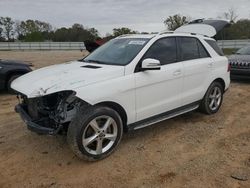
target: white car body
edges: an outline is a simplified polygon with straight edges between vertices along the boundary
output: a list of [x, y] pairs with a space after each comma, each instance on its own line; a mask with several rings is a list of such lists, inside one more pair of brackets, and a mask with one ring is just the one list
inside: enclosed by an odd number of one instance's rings
[[[228, 61], [226, 57], [218, 55], [215, 51], [205, 40], [214, 40], [210, 38], [200, 35], [195, 35], [176, 32], [172, 33], [153, 35], [134, 35], [122, 36], [119, 38], [150, 38], [149, 41], [137, 55], [128, 65], [124, 66], [104, 65], [74, 61], [68, 63], [46, 67], [27, 74], [17, 79], [12, 83], [11, 87], [15, 90], [25, 95], [29, 98], [44, 96], [57, 92], [67, 90], [75, 91], [75, 96], [90, 104], [95, 105], [99, 103], [110, 102], [115, 103], [122, 107], [126, 113], [127, 117], [127, 125], [129, 125], [159, 114], [202, 100], [210, 84], [216, 79], [220, 79], [224, 82], [225, 90], [229, 87], [230, 82], [230, 78], [228, 70]], [[169, 37], [184, 37], [182, 36], [197, 38], [207, 50], [211, 57], [202, 59], [198, 59], [169, 64], [161, 66], [161, 70], [149, 71], [135, 72], [135, 68], [139, 61], [152, 44], [159, 39]], [[96, 66], [101, 68], [83, 68], [87, 65]]]
[[[174, 32], [165, 32], [153, 35], [127, 35], [118, 37], [98, 48], [82, 60], [46, 67], [27, 74], [13, 81], [11, 87], [18, 93], [19, 103], [15, 108], [30, 130], [42, 134], [48, 134], [53, 135], [67, 132], [67, 140], [71, 149], [78, 157], [91, 161], [103, 159], [113, 152], [121, 140], [123, 132], [142, 128], [196, 109], [200, 106], [200, 110], [206, 114], [214, 114], [219, 110], [223, 100], [223, 94], [229, 88], [230, 80], [230, 67], [228, 61], [214, 39], [210, 38], [222, 27], [216, 20], [194, 20], [193, 22], [178, 29]], [[222, 25], [228, 24], [223, 20]]]

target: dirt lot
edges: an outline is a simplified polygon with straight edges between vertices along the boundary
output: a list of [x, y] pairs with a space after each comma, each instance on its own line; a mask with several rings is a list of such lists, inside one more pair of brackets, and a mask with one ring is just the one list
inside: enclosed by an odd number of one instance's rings
[[[37, 135], [28, 131], [19, 117], [13, 110], [16, 101], [15, 96], [11, 96], [5, 93], [0, 93], [0, 187], [190, 187], [194, 188], [207, 187], [250, 187], [250, 82], [240, 83], [234, 82], [225, 96], [222, 108], [216, 115], [208, 116], [195, 112], [189, 113], [144, 129], [125, 134], [117, 151], [107, 159], [94, 163], [83, 162], [76, 158], [68, 148], [65, 137], [61, 136], [54, 137]], [[51, 64], [59, 63], [73, 59], [79, 59], [83, 53], [67, 51], [65, 52], [0, 52], [0, 58], [17, 59], [34, 63], [36, 68]], [[236, 180], [230, 176], [242, 179], [249, 179], [245, 181]]]

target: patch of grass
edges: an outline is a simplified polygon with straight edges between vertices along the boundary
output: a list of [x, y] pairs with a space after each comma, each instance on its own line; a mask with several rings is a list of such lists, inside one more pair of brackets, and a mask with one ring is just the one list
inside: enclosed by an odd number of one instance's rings
[[231, 55], [235, 53], [238, 49], [234, 49], [233, 47], [233, 49], [229, 48], [226, 48], [222, 49], [225, 55]]

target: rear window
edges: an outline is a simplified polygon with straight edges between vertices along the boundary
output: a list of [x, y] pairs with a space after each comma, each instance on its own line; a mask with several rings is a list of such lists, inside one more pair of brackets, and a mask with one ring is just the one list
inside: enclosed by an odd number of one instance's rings
[[223, 56], [224, 56], [224, 54], [220, 47], [218, 46], [216, 41], [212, 40], [205, 40], [216, 52], [218, 55]]

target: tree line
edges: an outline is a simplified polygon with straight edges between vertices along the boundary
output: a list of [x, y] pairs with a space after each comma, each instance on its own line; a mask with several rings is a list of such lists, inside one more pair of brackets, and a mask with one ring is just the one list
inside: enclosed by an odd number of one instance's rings
[[[69, 28], [63, 27], [57, 29], [53, 29], [52, 25], [49, 23], [37, 20], [31, 20], [31, 19], [24, 21], [15, 21], [9, 17], [0, 17], [0, 41], [3, 42], [21, 41], [28, 42], [41, 42], [45, 41], [64, 42], [75, 42], [90, 41], [94, 41], [101, 38], [97, 29], [93, 28], [85, 28], [82, 24], [76, 23]], [[112, 34], [108, 34], [105, 38], [109, 39], [115, 37], [125, 34], [134, 34], [139, 32], [135, 31], [128, 28], [123, 27], [121, 28], [114, 28]]]
[[[101, 38], [97, 29], [93, 28], [85, 28], [82, 24], [76, 23], [69, 27], [68, 28], [64, 27], [53, 29], [52, 25], [49, 23], [37, 20], [15, 21], [9, 17], [0, 17], [0, 41], [13, 41], [36, 42], [50, 41], [59, 42], [75, 42], [90, 41], [94, 41]], [[222, 14], [219, 18], [224, 18], [230, 20], [231, 26], [222, 30], [214, 37], [218, 40], [225, 39], [223, 40], [242, 39], [250, 39], [250, 19], [241, 19], [237, 20], [237, 14], [233, 9], [229, 9], [229, 11]], [[165, 19], [164, 23], [168, 29], [168, 30], [172, 31], [181, 26], [188, 23], [191, 19], [190, 17], [177, 14], [176, 15], [170, 16]], [[134, 31], [129, 28], [124, 27], [120, 28], [114, 28], [112, 34], [108, 34], [105, 38], [106, 40], [125, 34], [132, 34], [139, 33], [138, 31]], [[143, 34], [147, 34], [147, 32], [140, 32]]]
[[98, 31], [94, 28], [86, 28], [82, 25], [77, 23], [68, 28], [64, 27], [56, 29], [53, 29], [52, 25], [49, 23], [37, 20], [31, 20], [31, 19], [24, 21], [15, 21], [9, 17], [0, 17], [0, 41], [13, 41], [36, 42], [51, 41], [60, 42], [73, 41], [71, 42], [90, 40], [92, 41], [97, 39], [99, 36]]

